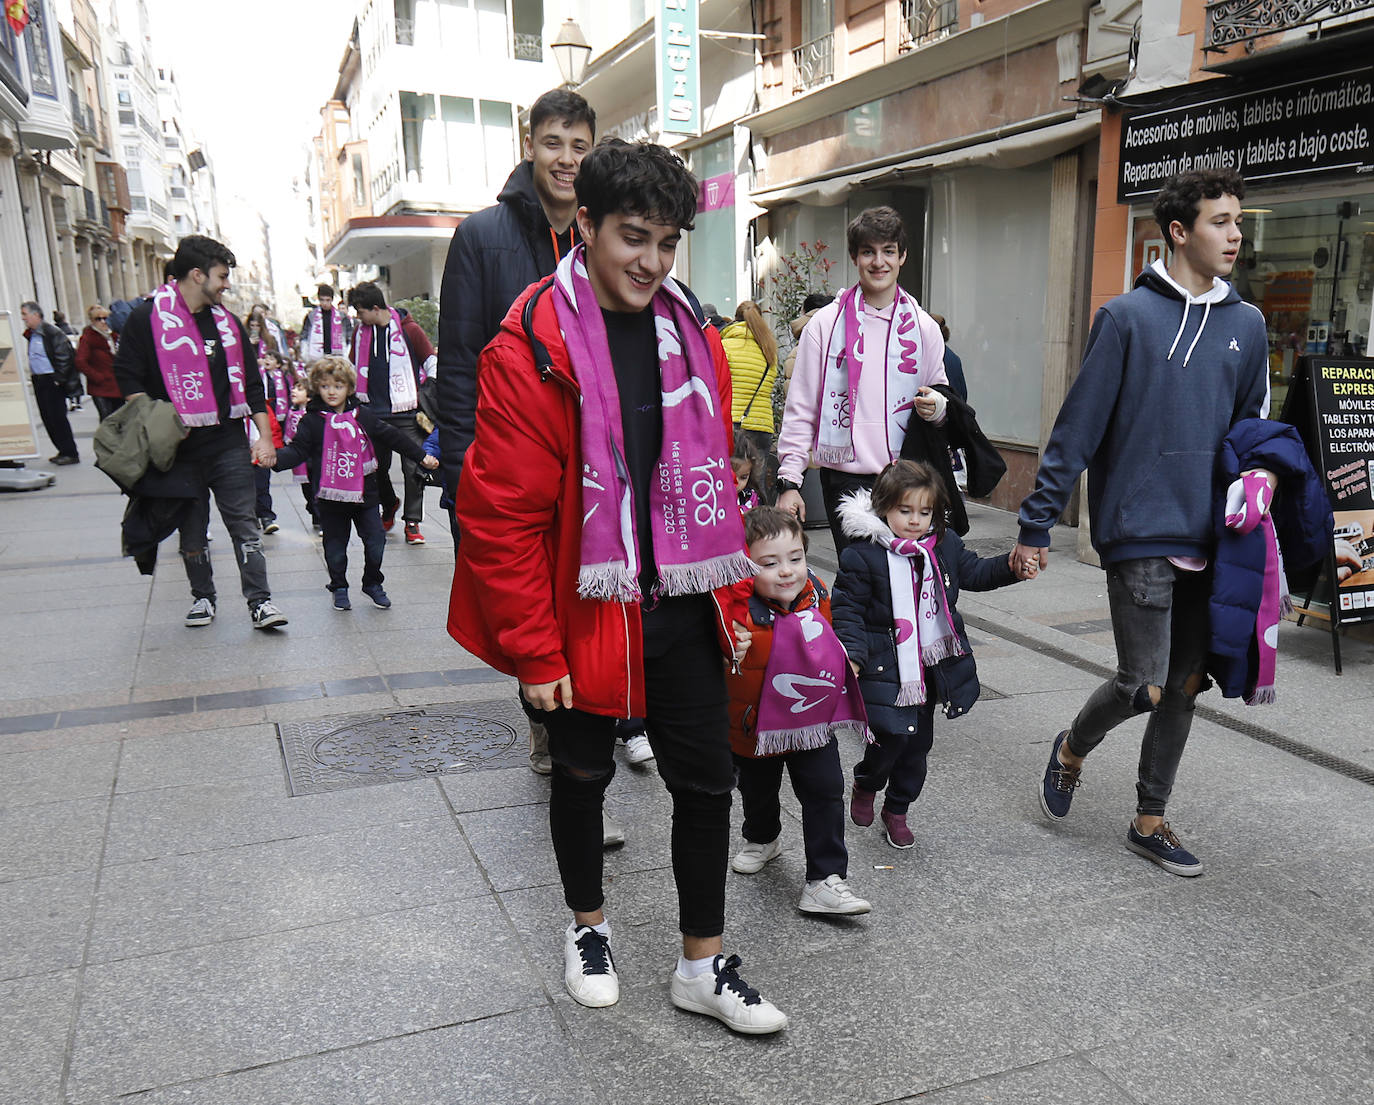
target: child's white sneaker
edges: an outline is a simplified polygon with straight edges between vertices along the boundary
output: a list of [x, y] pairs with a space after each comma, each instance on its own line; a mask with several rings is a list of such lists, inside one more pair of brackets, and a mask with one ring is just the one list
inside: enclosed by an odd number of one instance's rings
[[619, 997], [618, 977], [609, 946], [609, 939], [589, 926], [572, 923], [565, 932], [565, 986], [575, 1001], [584, 1006], [598, 1008], [615, 1004]]
[[804, 887], [798, 907], [800, 911], [814, 914], [837, 915], [856, 915], [870, 913], [871, 905], [868, 901], [858, 897], [838, 874], [833, 874], [821, 882], [809, 883]]
[[710, 969], [695, 977], [688, 978], [675, 969], [670, 983], [670, 1000], [678, 1008], [714, 1017], [736, 1032], [748, 1034], [768, 1034], [787, 1028], [788, 1020], [784, 1014], [740, 978], [738, 969], [742, 961], [738, 955], [716, 955]]
[[640, 765], [656, 758], [647, 736], [643, 732], [629, 737], [625, 740], [626, 760], [632, 765]]
[[734, 871], [747, 874], [757, 873], [770, 861], [781, 853], [780, 836], [767, 843], [746, 842], [738, 853], [731, 859], [731, 866]]

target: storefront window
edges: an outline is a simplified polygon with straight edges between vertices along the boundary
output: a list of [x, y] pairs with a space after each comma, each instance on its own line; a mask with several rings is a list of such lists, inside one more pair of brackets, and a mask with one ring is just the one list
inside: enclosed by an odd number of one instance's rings
[[714, 304], [722, 315], [732, 318], [737, 305], [738, 267], [736, 256], [735, 158], [733, 137], [728, 137], [693, 151], [692, 168], [700, 183], [697, 213], [693, 230], [689, 237], [688, 282], [701, 302]]
[[[1374, 193], [1365, 192], [1319, 199], [1272, 199], [1251, 195], [1243, 202], [1245, 243], [1231, 280], [1241, 297], [1264, 312], [1268, 334], [1272, 416], [1276, 416], [1283, 405], [1296, 359], [1306, 352], [1337, 356], [1367, 356], [1374, 312]], [[1142, 215], [1135, 219], [1132, 276], [1163, 253], [1165, 241], [1154, 219]]]

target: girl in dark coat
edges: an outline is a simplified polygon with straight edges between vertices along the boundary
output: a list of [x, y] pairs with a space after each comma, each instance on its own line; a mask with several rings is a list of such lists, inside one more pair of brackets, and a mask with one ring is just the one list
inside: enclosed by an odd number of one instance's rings
[[936, 702], [944, 703], [947, 717], [957, 717], [972, 707], [980, 691], [971, 647], [956, 607], [959, 589], [989, 590], [1017, 582], [1008, 556], [981, 558], [966, 548], [957, 534], [946, 528], [947, 496], [943, 481], [926, 465], [899, 459], [880, 472], [871, 493], [861, 489], [841, 500], [840, 517], [845, 533], [857, 541], [843, 550], [832, 599], [833, 624], [859, 679], [876, 743], [867, 746], [863, 760], [856, 766], [850, 809], [851, 820], [863, 827], [873, 823], [876, 792], [886, 790], [881, 815], [888, 841], [894, 848], [912, 848], [915, 839], [906, 822], [908, 806], [920, 795], [926, 776]]

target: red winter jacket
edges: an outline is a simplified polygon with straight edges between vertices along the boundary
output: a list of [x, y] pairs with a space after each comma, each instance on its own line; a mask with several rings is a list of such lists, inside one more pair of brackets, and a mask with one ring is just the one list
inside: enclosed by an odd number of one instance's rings
[[[582, 491], [579, 422], [580, 393], [560, 333], [551, 289], [539, 297], [533, 312], [533, 333], [548, 349], [553, 366], [542, 378], [522, 326], [522, 310], [541, 282], [534, 283], [517, 298], [502, 323], [501, 330], [478, 358], [477, 432], [465, 460], [454, 506], [462, 532], [451, 595], [448, 631], [458, 643], [493, 667], [530, 684], [550, 683], [570, 674], [574, 707], [591, 713], [624, 718], [646, 714], [639, 604], [582, 599], [577, 592], [582, 518]], [[729, 367], [717, 333], [709, 326], [703, 328], [715, 362], [721, 417], [721, 453], [729, 456], [732, 440]], [[713, 593], [720, 646], [727, 657], [734, 651], [730, 621], [744, 621], [745, 605], [737, 589], [723, 588]]]

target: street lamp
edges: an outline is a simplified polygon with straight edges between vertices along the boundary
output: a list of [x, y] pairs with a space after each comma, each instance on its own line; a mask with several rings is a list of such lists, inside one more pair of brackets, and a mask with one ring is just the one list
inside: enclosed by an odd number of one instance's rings
[[592, 48], [587, 42], [581, 29], [572, 17], [567, 17], [564, 21], [556, 38], [551, 44], [551, 48], [563, 79], [565, 87], [575, 87], [581, 83]]

